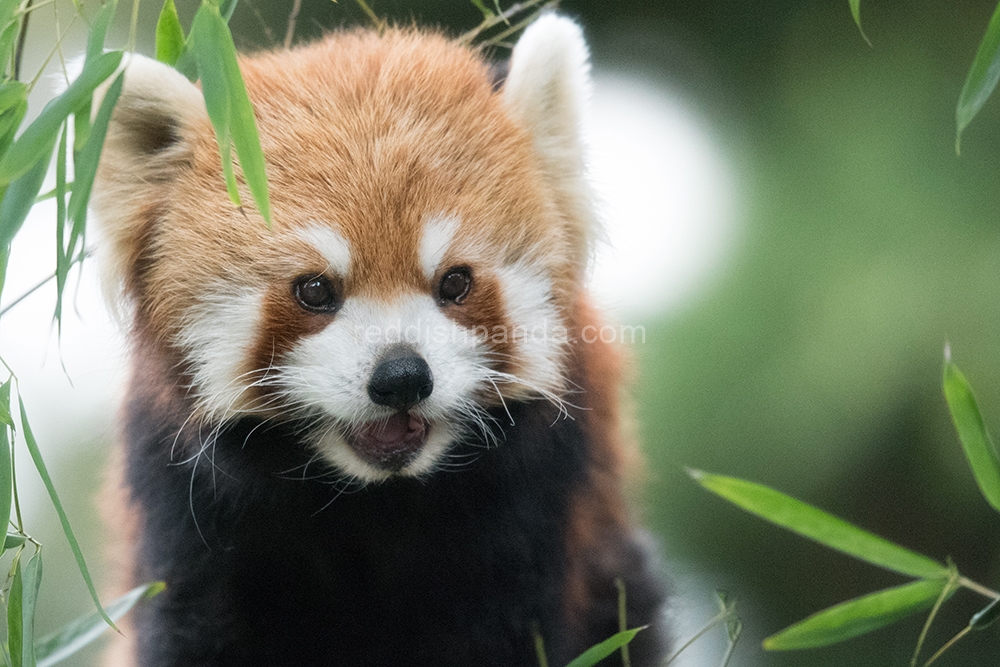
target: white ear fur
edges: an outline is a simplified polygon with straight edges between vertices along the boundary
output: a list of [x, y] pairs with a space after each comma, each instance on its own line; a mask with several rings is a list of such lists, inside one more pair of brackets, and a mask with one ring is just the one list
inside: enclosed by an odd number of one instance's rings
[[[196, 126], [209, 122], [202, 92], [172, 67], [143, 56], [126, 54], [124, 87], [115, 107], [108, 130], [91, 204], [101, 238], [98, 250], [102, 258], [106, 293], [111, 301], [117, 300], [140, 250], [138, 245], [144, 236], [143, 227], [149, 224], [149, 210], [167, 197], [164, 184], [169, 183], [190, 160], [190, 149], [184, 140]], [[114, 77], [95, 92], [91, 109], [97, 110]]]
[[[125, 84], [114, 115], [114, 122], [129, 124], [160, 120], [170, 123], [179, 129], [199, 122], [208, 117], [202, 92], [178, 71], [162, 62], [137, 54], [127, 54], [122, 62], [125, 73]], [[96, 110], [115, 77], [111, 77], [95, 93], [92, 108]]]
[[585, 148], [581, 134], [581, 125], [591, 86], [590, 77], [589, 51], [579, 26], [570, 19], [553, 14], [545, 14], [526, 29], [513, 50], [503, 94], [509, 113], [531, 134], [545, 171], [556, 191], [561, 209], [569, 217], [572, 231], [582, 263], [588, 258], [592, 241], [597, 232], [592, 195], [585, 171]]

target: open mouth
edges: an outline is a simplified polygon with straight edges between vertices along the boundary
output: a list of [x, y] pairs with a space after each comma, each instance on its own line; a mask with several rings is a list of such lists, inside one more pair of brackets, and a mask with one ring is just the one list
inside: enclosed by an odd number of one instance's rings
[[358, 425], [346, 430], [345, 437], [346, 442], [357, 455], [367, 463], [383, 470], [397, 472], [414, 460], [425, 443], [430, 426], [428, 421], [416, 415], [406, 412], [398, 412], [387, 418]]

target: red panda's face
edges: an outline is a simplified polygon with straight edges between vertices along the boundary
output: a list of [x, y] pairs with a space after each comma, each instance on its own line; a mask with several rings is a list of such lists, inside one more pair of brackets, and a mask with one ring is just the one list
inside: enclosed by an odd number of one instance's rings
[[526, 34], [515, 51], [509, 79], [500, 91], [493, 90], [486, 68], [470, 52], [434, 36], [410, 33], [340, 35], [304, 49], [244, 61], [244, 75], [254, 103], [268, 167], [274, 226], [228, 203], [213, 136], [199, 91], [167, 68], [142, 60], [133, 62], [109, 138], [95, 201], [107, 238], [111, 279], [131, 306], [138, 331], [178, 359], [178, 382], [187, 385], [195, 417], [214, 426], [243, 415], [302, 421], [318, 455], [348, 477], [370, 482], [396, 474], [417, 476], [448, 465], [448, 445], [470, 429], [489, 442], [493, 418], [486, 410], [521, 400], [563, 401], [572, 309], [588, 252], [589, 202], [581, 179], [576, 110], [585, 75], [585, 49], [574, 24], [550, 16]]

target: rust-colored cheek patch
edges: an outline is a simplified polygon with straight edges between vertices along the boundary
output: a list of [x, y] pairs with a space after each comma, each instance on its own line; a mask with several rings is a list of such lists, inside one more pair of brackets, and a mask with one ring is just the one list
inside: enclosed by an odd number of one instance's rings
[[[293, 291], [293, 282], [274, 284], [264, 298], [262, 305], [261, 327], [249, 358], [249, 367], [245, 370], [254, 372], [251, 382], [265, 377], [268, 368], [279, 363], [282, 357], [294, 348], [296, 343], [304, 337], [320, 332], [332, 322], [336, 315], [311, 313], [304, 310], [296, 301]], [[266, 382], [256, 389], [256, 396], [267, 395], [269, 391]]]
[[473, 272], [473, 284], [470, 291], [461, 304], [448, 304], [443, 309], [443, 313], [449, 318], [472, 332], [478, 340], [483, 341], [491, 351], [490, 367], [501, 372], [510, 372], [513, 366], [514, 335], [503, 307], [503, 296], [499, 282], [495, 277]]

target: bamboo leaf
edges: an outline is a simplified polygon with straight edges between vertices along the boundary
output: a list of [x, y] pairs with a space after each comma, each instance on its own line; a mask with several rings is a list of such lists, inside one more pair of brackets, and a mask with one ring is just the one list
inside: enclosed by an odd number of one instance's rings
[[23, 651], [23, 574], [19, 558], [16, 558], [13, 569], [14, 571], [8, 594], [7, 605], [7, 646], [13, 666], [20, 667], [24, 664], [22, 659]]
[[[5, 282], [10, 250], [10, 244], [5, 245], [0, 245], [0, 295], [2, 295], [3, 289]], [[7, 188], [0, 187], [0, 202], [2, 202], [7, 190]], [[2, 220], [0, 220], [0, 226], [2, 226]]]
[[494, 17], [494, 12], [484, 4], [483, 0], [470, 0], [471, 4], [472, 4], [482, 13], [484, 21]]
[[27, 111], [27, 98], [17, 101], [12, 107], [6, 109], [0, 113], [0, 156], [4, 153], [12, 143], [17, 130], [20, 126]]
[[968, 382], [956, 365], [950, 361], [946, 361], [944, 367], [943, 387], [951, 415], [976, 481], [984, 497], [996, 509], [1000, 512], [1000, 460], [982, 418], [978, 405]]
[[[183, 49], [175, 63], [173, 63], [175, 68], [193, 82], [199, 78], [197, 63], [193, 53], [192, 44], [193, 42], [191, 33], [189, 33]], [[211, 0], [211, 3], [218, 6], [220, 15], [224, 18], [227, 24], [230, 19], [237, 5], [237, 0], [226, 0], [219, 2], [216, 0]]]
[[25, 173], [7, 186], [0, 203], [0, 251], [6, 252], [10, 243], [21, 227], [36, 199], [47, 172], [51, 156], [55, 143], [55, 134], [52, 139], [42, 152], [37, 162]]
[[[0, 426], [0, 519], [4, 524], [8, 523], [10, 516], [13, 496], [12, 491], [13, 477], [11, 451], [11, 445], [8, 426]], [[9, 539], [8, 535], [0, 549], [0, 553], [10, 548], [7, 543]], [[7, 384], [9, 391], [9, 380]]]
[[243, 78], [239, 69], [235, 47], [230, 33], [226, 25], [221, 25], [220, 36], [224, 43], [221, 56], [225, 69], [230, 97], [230, 132], [246, 182], [259, 212], [268, 225], [272, 224], [265, 162], [252, 104], [247, 94]]
[[179, 19], [174, 0], [166, 0], [161, 10], [156, 27], [155, 49], [157, 60], [172, 66], [178, 61], [185, 48], [185, 39], [184, 32]]
[[25, 667], [36, 667], [36, 657], [34, 649], [34, 625], [35, 611], [42, 573], [41, 551], [37, 550], [24, 569], [21, 609], [22, 621], [22, 649], [21, 664]]
[[216, 7], [207, 2], [203, 2], [195, 16], [191, 31], [191, 45], [201, 82], [207, 110], [216, 133], [222, 164], [223, 173], [229, 195], [234, 204], [240, 207], [241, 203], [231, 158], [231, 141], [230, 126], [231, 120], [230, 97], [225, 69], [218, 46], [220, 39], [218, 25], [222, 20]]
[[103, 620], [117, 631], [116, 627], [102, 606], [81, 549], [70, 524], [66, 513], [42, 458], [41, 453], [31, 429], [23, 403], [19, 398], [19, 409], [21, 421], [22, 431], [29, 453], [59, 518], [62, 528], [76, 560], [78, 567], [98, 612]]
[[117, 5], [117, 0], [113, 0], [104, 4], [91, 24], [88, 36], [88, 42], [85, 62], [88, 63], [95, 60], [103, 54], [106, 35], [113, 19]]
[[20, 22], [15, 20], [8, 23], [0, 22], [0, 71], [7, 72], [13, 58], [15, 43], [17, 37], [20, 31]]
[[20, 5], [20, 0], [0, 0], [0, 25], [6, 26], [7, 24], [16, 20], [16, 13]]
[[56, 154], [56, 203], [57, 207], [56, 220], [56, 286], [57, 292], [54, 316], [61, 332], [62, 298], [64, 288], [70, 265], [69, 258], [64, 239], [66, 222], [66, 185], [68, 122], [62, 131]]
[[703, 487], [738, 506], [771, 522], [832, 548], [881, 567], [907, 575], [925, 578], [947, 577], [949, 572], [945, 566], [927, 557], [909, 550], [851, 524], [813, 506], [762, 485], [730, 477], [710, 474], [690, 469], [689, 474]]
[[856, 24], [859, 28], [861, 27], [860, 16], [860, 0], [849, 0], [850, 10]]
[[978, 48], [959, 97], [956, 112], [956, 153], [960, 153], [960, 144], [962, 133], [983, 106], [994, 90], [1000, 77], [1000, 4], [998, 4], [991, 18], [984, 36]]
[[860, 14], [860, 0], [849, 0], [850, 11], [862, 37], [869, 46], [871, 46], [871, 42], [865, 33], [861, 23]]
[[10, 533], [8, 532], [5, 537], [3, 544], [3, 549], [4, 551], [21, 546], [26, 542], [26, 538], [22, 535], [15, 533]]
[[13, 108], [22, 101], [25, 101], [27, 97], [27, 86], [20, 81], [5, 81], [0, 88], [0, 111], [6, 111]]
[[20, 0], [0, 0], [0, 73], [6, 73], [13, 58], [15, 47], [15, 41], [20, 30], [20, 21], [17, 13], [20, 6]]
[[220, 4], [220, 13], [227, 23], [231, 18], [235, 10], [239, 0], [223, 0]]
[[[88, 36], [88, 41], [84, 64], [84, 69], [103, 54], [107, 32], [113, 19], [117, 5], [117, 0], [104, 4], [91, 24]], [[91, 109], [92, 98], [88, 98], [74, 113], [75, 117], [74, 140], [74, 150], [79, 151], [86, 143], [89, 138]]]
[[644, 626], [620, 632], [588, 649], [565, 666], [568, 667], [591, 667], [598, 664], [602, 660], [630, 643], [639, 632], [643, 630], [648, 626]]
[[7, 606], [8, 645], [12, 666], [17, 667], [35, 667], [35, 655], [33, 649], [33, 636], [34, 614], [41, 577], [41, 561], [40, 552], [36, 552], [25, 568], [21, 567], [20, 558], [16, 559]]
[[958, 367], [947, 359], [944, 365], [944, 394], [963, 449], [979, 488], [987, 502], [1000, 512], [1000, 460], [987, 430], [971, 387]]
[[217, 7], [208, 2], [203, 2], [195, 17], [191, 32], [192, 48], [201, 80], [207, 109], [216, 132], [223, 164], [223, 171], [230, 197], [237, 206], [241, 204], [230, 152], [230, 142], [235, 146], [247, 185], [262, 217], [269, 225], [271, 220], [264, 159], [252, 106], [239, 70], [235, 47], [227, 25]]
[[91, 137], [81, 151], [74, 156], [74, 167], [75, 177], [68, 207], [68, 218], [73, 221], [73, 228], [68, 248], [68, 254], [74, 256], [78, 239], [82, 237], [85, 225], [88, 204], [112, 113], [123, 88], [124, 73], [120, 73], [112, 84], [105, 95], [90, 130]]
[[[75, 653], [101, 635], [108, 627], [100, 615], [95, 612], [76, 619], [56, 631], [40, 639], [35, 646], [38, 667], [48, 667], [57, 663]], [[107, 605], [107, 613], [114, 620], [119, 620], [138, 603], [151, 598], [160, 593], [166, 586], [161, 582], [153, 582], [135, 588]]]
[[767, 650], [787, 650], [820, 647], [844, 641], [881, 628], [932, 606], [948, 585], [948, 579], [938, 578], [918, 581], [881, 591], [845, 602], [817, 613], [764, 640], [763, 647]]
[[[86, 65], [78, 78], [69, 86], [65, 92], [51, 101], [10, 148], [0, 161], [0, 184], [10, 183], [26, 174], [51, 152], [60, 126], [70, 114], [89, 102], [94, 90], [114, 72], [121, 62], [122, 51], [105, 53]], [[37, 195], [37, 189], [32, 197]]]
[[10, 405], [11, 386], [12, 380], [10, 378], [0, 386], [0, 424], [4, 424], [10, 427], [14, 426]]

